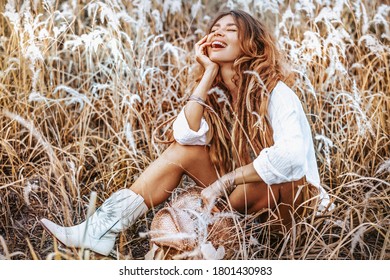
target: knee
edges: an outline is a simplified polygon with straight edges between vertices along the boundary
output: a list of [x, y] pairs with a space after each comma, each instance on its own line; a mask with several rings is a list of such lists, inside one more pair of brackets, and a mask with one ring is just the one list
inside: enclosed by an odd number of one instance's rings
[[179, 163], [183, 165], [197, 163], [197, 161], [203, 161], [207, 157], [209, 157], [208, 149], [207, 146], [195, 145], [182, 145], [174, 141], [167, 149], [163, 154], [164, 158], [173, 162]]
[[229, 196], [229, 200], [233, 208], [242, 213], [255, 213], [261, 211], [265, 209], [274, 209], [278, 203], [280, 199], [279, 188], [276, 186], [268, 186], [264, 183], [249, 183], [247, 184], [238, 186], [234, 192]]
[[182, 154], [184, 153], [190, 156], [193, 156], [198, 155], [204, 153], [208, 153], [208, 149], [207, 146], [197, 145], [184, 145], [180, 144], [177, 142], [173, 142], [168, 148], [167, 150], [175, 154]]

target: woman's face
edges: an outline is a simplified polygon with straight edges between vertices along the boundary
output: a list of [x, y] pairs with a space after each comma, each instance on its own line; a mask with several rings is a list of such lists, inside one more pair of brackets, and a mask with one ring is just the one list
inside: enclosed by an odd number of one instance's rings
[[211, 31], [207, 38], [207, 42], [212, 42], [211, 46], [207, 46], [207, 52], [210, 59], [214, 62], [218, 64], [233, 63], [242, 53], [238, 36], [238, 27], [235, 22], [231, 15], [227, 15], [218, 20], [211, 29]]

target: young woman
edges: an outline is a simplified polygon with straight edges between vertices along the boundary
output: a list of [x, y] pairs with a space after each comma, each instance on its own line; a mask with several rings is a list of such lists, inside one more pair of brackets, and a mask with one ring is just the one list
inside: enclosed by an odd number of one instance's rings
[[[122, 189], [116, 192], [86, 221], [73, 227], [63, 227], [55, 224], [46, 219], [41, 220], [44, 227], [61, 242], [67, 246], [83, 247], [107, 256], [114, 246], [115, 240], [118, 233], [131, 225], [150, 208], [167, 200], [173, 189], [177, 187], [183, 175], [186, 174], [194, 180], [197, 185], [205, 187], [201, 194], [207, 206], [213, 207], [216, 198], [226, 194], [231, 207], [243, 213], [253, 213], [266, 209], [276, 209], [277, 216], [283, 224], [289, 224], [299, 205], [304, 203], [304, 194], [310, 184], [319, 190], [320, 207], [326, 207], [329, 201], [329, 197], [320, 185], [312, 137], [309, 125], [299, 100], [292, 90], [285, 83], [290, 77], [282, 63], [282, 58], [271, 35], [260, 22], [247, 13], [239, 10], [233, 10], [217, 14], [206, 36], [195, 44], [195, 55], [202, 71], [191, 96], [173, 124], [173, 135], [175, 140], [160, 157], [147, 168], [129, 189]], [[221, 101], [221, 90], [227, 98]], [[220, 90], [211, 90], [217, 86]]]

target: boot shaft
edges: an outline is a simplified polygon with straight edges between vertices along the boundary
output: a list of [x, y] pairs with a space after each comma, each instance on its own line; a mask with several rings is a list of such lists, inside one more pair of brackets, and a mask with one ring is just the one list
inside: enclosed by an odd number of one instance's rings
[[144, 202], [143, 197], [128, 189], [121, 189], [112, 195], [85, 221], [77, 225], [70, 227], [62, 227], [46, 219], [41, 220], [42, 225], [57, 239], [66, 246], [79, 248], [82, 247], [92, 250], [103, 255], [108, 255], [114, 246], [116, 237], [118, 233], [134, 224], [138, 218], [147, 212], [148, 208]]
[[139, 217], [147, 212], [148, 208], [144, 202], [143, 197], [128, 189], [121, 189], [110, 196], [96, 211], [90, 218], [86, 220], [86, 226], [91, 234], [99, 239], [110, 233], [118, 233], [134, 224]]

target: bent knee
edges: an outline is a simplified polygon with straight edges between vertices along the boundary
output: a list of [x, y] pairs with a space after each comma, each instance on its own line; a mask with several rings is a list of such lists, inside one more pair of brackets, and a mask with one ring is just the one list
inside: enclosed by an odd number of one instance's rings
[[192, 163], [197, 163], [197, 161], [203, 161], [209, 158], [209, 150], [207, 146], [197, 145], [183, 145], [177, 142], [174, 142], [166, 149], [162, 156], [167, 160], [178, 163], [184, 165]]
[[175, 154], [185, 154], [188, 156], [198, 156], [204, 154], [209, 154], [209, 151], [208, 146], [200, 145], [183, 145], [177, 142], [175, 142], [171, 144], [168, 149], [171, 152]]
[[241, 213], [253, 213], [261, 211], [265, 209], [273, 209], [277, 204], [280, 198], [279, 193], [279, 188], [274, 186], [268, 186], [262, 183], [249, 183], [251, 184], [242, 185], [238, 186], [234, 192], [229, 196], [229, 201], [232, 207], [233, 208]]

